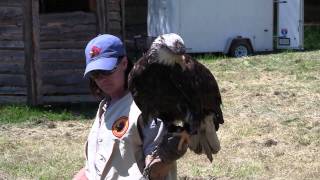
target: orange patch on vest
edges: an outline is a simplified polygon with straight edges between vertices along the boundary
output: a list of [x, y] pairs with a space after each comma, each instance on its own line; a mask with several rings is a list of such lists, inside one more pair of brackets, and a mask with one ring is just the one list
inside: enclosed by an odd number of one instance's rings
[[121, 138], [126, 132], [129, 126], [129, 122], [128, 117], [123, 116], [121, 117], [115, 121], [113, 125], [112, 126], [112, 131], [113, 135], [119, 138]]

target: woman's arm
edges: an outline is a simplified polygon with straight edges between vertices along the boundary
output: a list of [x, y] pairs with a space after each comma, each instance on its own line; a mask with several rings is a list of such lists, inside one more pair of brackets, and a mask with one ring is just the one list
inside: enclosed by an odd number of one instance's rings
[[145, 160], [146, 164], [149, 164], [150, 170], [149, 176], [151, 180], [158, 179], [165, 179], [167, 175], [168, 175], [171, 170], [173, 170], [174, 162], [168, 163], [164, 162], [163, 163], [159, 157], [157, 157], [155, 158], [150, 155], [147, 155]]
[[83, 169], [80, 169], [78, 173], [73, 177], [73, 180], [88, 180], [88, 179], [85, 174], [85, 168], [81, 168]]
[[187, 149], [187, 146], [184, 146], [183, 150], [178, 151], [178, 144], [181, 137], [175, 137], [171, 135], [173, 134], [168, 133], [166, 128], [161, 120], [157, 119], [158, 120], [153, 120], [147, 125], [142, 128], [143, 142], [143, 147], [145, 158], [145, 162], [146, 166], [145, 170], [150, 179], [164, 179], [170, 172], [173, 168], [175, 161], [184, 155]]

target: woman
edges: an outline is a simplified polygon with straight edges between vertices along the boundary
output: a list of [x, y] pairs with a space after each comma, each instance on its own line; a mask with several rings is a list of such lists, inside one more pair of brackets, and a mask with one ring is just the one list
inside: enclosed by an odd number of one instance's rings
[[[151, 120], [147, 126], [137, 120], [141, 112], [135, 104], [127, 87], [127, 76], [133, 65], [127, 59], [125, 50], [120, 39], [112, 35], [105, 34], [92, 39], [87, 45], [85, 50], [86, 60], [86, 67], [84, 75], [90, 82], [90, 87], [93, 95], [102, 99], [86, 144], [86, 166], [75, 175], [74, 179], [141, 179], [144, 173], [144, 178], [157, 179], [176, 179], [176, 169], [175, 162], [163, 162], [159, 157], [154, 155], [154, 151], [162, 140], [166, 131], [160, 120]], [[176, 160], [186, 152], [186, 147], [183, 151], [179, 151]], [[172, 148], [169, 153], [172, 154]], [[169, 141], [163, 141], [168, 143]]]

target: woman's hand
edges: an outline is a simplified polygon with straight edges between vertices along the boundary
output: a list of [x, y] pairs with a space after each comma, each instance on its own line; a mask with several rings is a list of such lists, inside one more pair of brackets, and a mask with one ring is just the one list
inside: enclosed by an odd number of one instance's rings
[[168, 174], [174, 164], [173, 162], [169, 163], [162, 162], [160, 158], [159, 157], [155, 157], [155, 158], [150, 155], [149, 154], [146, 158], [146, 164], [149, 164], [150, 170], [149, 174], [149, 178], [153, 180], [164, 180]]

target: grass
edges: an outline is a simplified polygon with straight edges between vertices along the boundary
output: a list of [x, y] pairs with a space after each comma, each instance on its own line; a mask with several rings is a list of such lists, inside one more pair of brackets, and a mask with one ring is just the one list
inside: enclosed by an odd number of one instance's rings
[[[20, 127], [4, 126], [11, 132], [5, 133], [0, 133], [0, 178], [1, 180], [1, 170], [9, 174], [10, 179], [71, 179], [71, 175], [79, 169], [83, 164], [84, 160], [82, 155], [84, 149], [79, 147], [85, 142], [85, 138], [79, 138], [72, 127], [69, 127], [72, 122], [68, 121], [69, 122], [60, 122], [58, 127], [52, 130], [44, 126], [31, 127]], [[85, 126], [81, 127], [77, 126], [78, 130], [86, 131], [89, 127]], [[80, 122], [73, 122], [76, 124]]]
[[[50, 105], [38, 107], [32, 107], [24, 105], [0, 105], [0, 123], [17, 123], [28, 122], [51, 121], [57, 121], [78, 120], [82, 120], [87, 119], [94, 116], [96, 105], [89, 108], [82, 105], [74, 105], [71, 107], [52, 106]], [[82, 111], [87, 113], [79, 113]]]
[[[187, 157], [179, 161], [179, 174], [183, 176], [199, 176], [207, 177], [214, 175], [219, 178], [244, 179], [317, 179], [320, 175], [320, 150], [319, 146], [320, 136], [320, 116], [319, 112], [320, 102], [320, 50], [302, 52], [283, 52], [276, 54], [260, 55], [238, 59], [224, 58], [214, 62], [206, 60], [200, 61], [212, 70], [219, 83], [224, 103], [224, 113], [226, 122], [219, 131], [219, 136], [221, 140], [222, 149], [215, 158], [212, 165], [204, 157], [199, 158], [189, 151]], [[198, 173], [188, 171], [188, 169], [196, 169]], [[269, 141], [277, 143], [269, 145]]]
[[[213, 177], [220, 179], [316, 179], [320, 176], [320, 116], [319, 112], [320, 102], [320, 50], [302, 52], [284, 52], [275, 54], [261, 55], [237, 59], [223, 57], [218, 60], [201, 60], [213, 73], [217, 79], [221, 89], [224, 105], [223, 110], [226, 122], [218, 132], [221, 142], [222, 149], [215, 157], [212, 164], [205, 157], [189, 152], [178, 162], [178, 174], [182, 177], [202, 177], [206, 179]], [[2, 125], [0, 125], [0, 175], [14, 179], [70, 179], [75, 172], [83, 166], [84, 161], [83, 148], [92, 121], [69, 121], [73, 118], [77, 119], [88, 118], [81, 116], [67, 108], [60, 108], [62, 110], [29, 108], [22, 106], [7, 106], [0, 112], [11, 118], [29, 119], [32, 123], [36, 119], [47, 118], [54, 121], [56, 125], [54, 128], [47, 126], [46, 121], [35, 124], [16, 125], [2, 119]], [[59, 117], [60, 113], [67, 114]], [[64, 121], [55, 121], [60, 118]], [[11, 114], [3, 110], [7, 109]]]
[[[221, 142], [221, 151], [215, 156], [211, 164], [204, 155], [200, 156], [188, 151], [185, 156], [178, 161], [178, 174], [182, 177], [202, 177], [206, 179], [214, 177], [218, 179], [319, 179], [320, 173], [320, 45], [304, 43], [309, 49], [304, 52], [281, 52], [273, 54], [259, 55], [237, 59], [221, 56], [214, 58], [210, 56], [199, 57], [200, 61], [208, 67], [215, 76], [219, 84], [224, 104], [223, 108], [225, 123], [217, 132]], [[90, 128], [92, 121], [79, 121], [79, 119], [90, 119], [94, 114], [94, 110], [87, 114], [82, 114], [78, 112], [87, 112], [88, 105], [75, 111], [67, 107], [57, 109], [53, 107], [32, 108], [24, 106], [0, 106], [0, 179], [69, 179], [84, 165], [84, 144]], [[53, 121], [56, 126], [48, 126], [48, 121]], [[312, 35], [315, 40], [318, 35]], [[19, 123], [28, 121], [32, 123]]]

